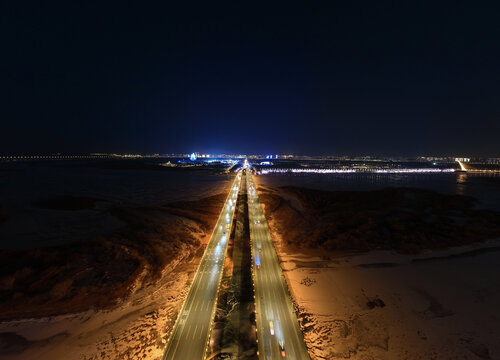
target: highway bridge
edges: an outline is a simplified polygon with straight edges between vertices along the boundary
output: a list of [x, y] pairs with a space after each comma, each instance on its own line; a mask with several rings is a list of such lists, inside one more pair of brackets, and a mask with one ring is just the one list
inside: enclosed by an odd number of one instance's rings
[[193, 282], [173, 328], [162, 359], [191, 360], [206, 359], [211, 328], [216, 307], [217, 296], [224, 265], [229, 235], [241, 181], [246, 181], [247, 187], [251, 246], [252, 250], [252, 269], [255, 297], [258, 346], [258, 357], [265, 360], [278, 359], [296, 359], [305, 360], [310, 359], [294, 309], [292, 301], [257, 193], [250, 171], [241, 171], [237, 174], [194, 278]]

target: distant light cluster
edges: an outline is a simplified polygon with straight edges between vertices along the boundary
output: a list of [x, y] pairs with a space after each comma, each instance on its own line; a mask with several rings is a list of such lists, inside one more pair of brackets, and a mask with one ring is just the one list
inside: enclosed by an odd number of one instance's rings
[[259, 171], [259, 174], [278, 173], [320, 173], [324, 174], [333, 173], [353, 173], [357, 171], [353, 169], [263, 169]]
[[455, 169], [443, 169], [425, 168], [421, 168], [387, 169], [361, 169], [363, 170], [355, 169], [301, 169], [295, 168], [293, 169], [261, 169], [258, 173], [263, 175], [273, 173], [307, 173], [330, 174], [355, 173], [360, 172], [383, 173], [393, 174], [406, 173], [446, 173], [455, 172]]
[[372, 172], [379, 173], [444, 173], [455, 172], [455, 169], [447, 168], [449, 169], [445, 169], [423, 168], [419, 168], [413, 169], [409, 168], [411, 169], [376, 169]]

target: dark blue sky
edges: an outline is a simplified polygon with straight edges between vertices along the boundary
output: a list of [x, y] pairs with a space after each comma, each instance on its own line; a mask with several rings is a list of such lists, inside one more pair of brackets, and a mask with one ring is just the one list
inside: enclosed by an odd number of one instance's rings
[[189, 152], [416, 155], [421, 154], [443, 154], [500, 156], [500, 2], [441, 1], [423, 2], [318, 2], [310, 6], [243, 3], [183, 2], [182, 6], [144, 4], [64, 1], [60, 3], [12, 1], [0, 9], [1, 51], [0, 153]]

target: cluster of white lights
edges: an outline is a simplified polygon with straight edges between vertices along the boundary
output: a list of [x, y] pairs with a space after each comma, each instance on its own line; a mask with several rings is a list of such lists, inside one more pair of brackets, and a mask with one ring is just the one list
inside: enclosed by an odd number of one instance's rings
[[419, 168], [413, 169], [409, 168], [411, 169], [378, 169], [373, 171], [376, 173], [444, 173], [455, 172], [455, 169], [445, 169], [423, 168]]
[[364, 169], [360, 170], [352, 169], [263, 169], [258, 172], [263, 175], [273, 173], [307, 173], [330, 174], [334, 174], [353, 173], [362, 172], [385, 173], [393, 174], [404, 173], [443, 173], [454, 172], [456, 169], [446, 169], [424, 168], [406, 168], [402, 169]]
[[350, 169], [263, 169], [259, 171], [259, 174], [278, 173], [322, 173], [326, 174], [331, 173], [352, 173], [356, 172], [356, 170]]

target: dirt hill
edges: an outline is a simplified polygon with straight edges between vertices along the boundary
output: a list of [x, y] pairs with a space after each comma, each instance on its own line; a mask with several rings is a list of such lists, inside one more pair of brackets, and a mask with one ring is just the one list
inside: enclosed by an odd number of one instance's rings
[[[111, 206], [109, 211], [128, 225], [108, 235], [63, 246], [25, 250], [0, 250], [0, 320], [28, 317], [47, 316], [90, 309], [111, 307], [132, 292], [148, 284], [153, 284], [161, 275], [163, 270], [193, 256], [199, 249], [206, 235], [210, 235], [226, 196], [222, 194], [195, 201], [181, 202], [160, 206], [127, 207]], [[47, 199], [42, 205], [68, 211], [84, 208], [92, 208], [94, 199], [76, 199], [64, 197], [53, 199]]]
[[285, 187], [273, 188], [259, 187], [261, 201], [265, 204], [266, 216], [273, 221], [286, 244], [307, 248], [322, 248], [328, 250], [348, 250], [393, 249], [402, 253], [416, 253], [423, 249], [436, 248], [443, 248], [478, 242], [491, 238], [500, 237], [500, 213], [494, 211], [474, 209], [475, 200], [470, 197], [454, 195], [444, 195], [432, 191], [410, 188], [391, 188], [375, 191], [339, 191], [333, 192], [294, 187]]

